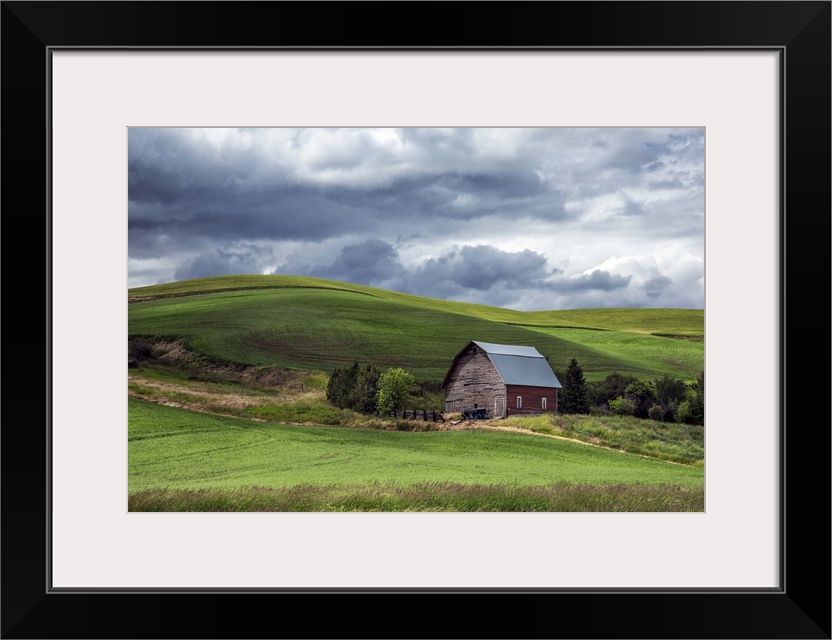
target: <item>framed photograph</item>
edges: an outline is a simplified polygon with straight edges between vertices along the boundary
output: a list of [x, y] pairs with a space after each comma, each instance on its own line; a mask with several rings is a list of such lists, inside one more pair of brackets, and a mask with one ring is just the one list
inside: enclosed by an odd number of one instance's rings
[[[829, 428], [820, 407], [828, 397], [828, 376], [815, 366], [829, 354], [830, 122], [830, 2], [252, 3], [2, 2], [3, 176], [6, 236], [6, 418], [2, 434], [3, 490], [2, 634], [4, 638], [347, 637], [830, 638]], [[704, 512], [674, 513], [137, 513], [128, 509], [124, 352], [129, 227], [176, 215], [164, 206], [164, 190], [156, 190], [141, 221], [127, 216], [129, 131], [232, 128], [418, 128], [423, 129], [684, 128], [704, 133], [706, 452]], [[325, 615], [299, 621], [300, 605], [325, 608]], [[396, 607], [394, 628], [373, 606]], [[166, 269], [162, 258], [151, 257], [148, 268]]]

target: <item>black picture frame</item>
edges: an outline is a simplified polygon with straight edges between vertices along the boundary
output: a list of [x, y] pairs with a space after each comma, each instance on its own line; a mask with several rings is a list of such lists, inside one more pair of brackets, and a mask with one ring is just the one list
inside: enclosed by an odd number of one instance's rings
[[[2, 286], [6, 307], [2, 331], [4, 354], [2, 454], [1, 629], [3, 638], [427, 638], [436, 637], [571, 638], [830, 638], [830, 434], [827, 401], [829, 397], [830, 256], [830, 2], [397, 2], [9, 2], [2, 2], [1, 24], [3, 265]], [[217, 48], [514, 49], [541, 48], [610, 49], [777, 50], [781, 60], [781, 275], [780, 489], [782, 498], [780, 584], [778, 589], [513, 591], [359, 590], [291, 592], [212, 590], [169, 593], [153, 591], [57, 593], [50, 589], [48, 568], [50, 384], [50, 334], [52, 324], [49, 267], [50, 210], [49, 89], [50, 51], [67, 47], [88, 49], [173, 48], [204, 50]], [[754, 375], [738, 366], [738, 375]]]

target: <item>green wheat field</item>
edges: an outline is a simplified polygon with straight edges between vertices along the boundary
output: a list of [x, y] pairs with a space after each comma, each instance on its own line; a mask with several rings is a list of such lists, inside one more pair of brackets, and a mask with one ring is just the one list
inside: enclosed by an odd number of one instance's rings
[[402, 367], [422, 383], [423, 394], [412, 399], [419, 409], [442, 410], [444, 397], [438, 387], [456, 353], [470, 340], [535, 346], [554, 367], [565, 367], [572, 358], [579, 360], [588, 381], [600, 381], [613, 371], [649, 381], [667, 375], [690, 383], [704, 367], [704, 311], [669, 309], [599, 309], [527, 312], [425, 298], [339, 282], [292, 276], [224, 276], [130, 289], [128, 341], [132, 366], [128, 369], [128, 503], [130, 511], [704, 511], [704, 428], [614, 416], [541, 416], [489, 421], [469, 426], [365, 416], [331, 406], [324, 395], [328, 376], [336, 367], [372, 363], [381, 368]]

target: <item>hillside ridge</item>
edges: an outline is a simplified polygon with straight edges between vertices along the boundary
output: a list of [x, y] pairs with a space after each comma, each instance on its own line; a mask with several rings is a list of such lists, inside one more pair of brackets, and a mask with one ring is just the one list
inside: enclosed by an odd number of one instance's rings
[[[183, 280], [128, 289], [128, 303], [132, 304], [170, 298], [250, 290], [291, 289], [310, 289], [349, 292], [417, 306], [427, 305], [446, 312], [479, 317], [519, 327], [578, 328], [603, 331], [612, 329], [672, 337], [699, 336], [702, 332], [651, 331], [643, 328], [629, 328], [591, 325], [581, 320], [589, 314], [608, 318], [615, 315], [642, 316], [655, 316], [673, 314], [694, 317], [701, 315], [704, 329], [704, 311], [700, 309], [660, 308], [629, 308], [611, 307], [559, 310], [554, 309], [546, 310], [524, 311], [475, 303], [439, 299], [363, 285], [308, 276], [252, 274], [220, 276]], [[576, 321], [569, 323], [563, 319], [575, 316]]]
[[245, 275], [204, 278], [128, 289], [128, 336], [179, 336], [198, 353], [234, 364], [272, 366], [330, 372], [336, 367], [348, 366], [355, 361], [386, 367], [401, 367], [424, 379], [442, 379], [453, 356], [470, 340], [536, 346], [553, 367], [564, 367], [575, 357], [591, 380], [616, 372], [652, 379], [665, 374], [692, 381], [703, 365], [704, 314], [702, 310], [676, 309], [605, 308], [552, 311], [521, 311], [472, 303], [441, 300], [359, 285], [302, 276]]

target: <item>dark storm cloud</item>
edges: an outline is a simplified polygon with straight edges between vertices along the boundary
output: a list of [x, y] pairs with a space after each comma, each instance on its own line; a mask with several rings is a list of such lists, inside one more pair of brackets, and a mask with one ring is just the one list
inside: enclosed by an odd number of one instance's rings
[[304, 270], [307, 275], [367, 285], [375, 285], [403, 274], [404, 269], [400, 262], [396, 249], [388, 243], [377, 239], [369, 239], [362, 242], [348, 245], [342, 248], [335, 260], [328, 266]]
[[250, 273], [250, 268], [247, 264], [236, 262], [216, 252], [212, 253], [201, 254], [188, 260], [177, 268], [174, 274], [174, 280], [181, 280], [219, 275], [244, 274]]
[[[384, 180], [362, 182], [378, 168], [380, 173], [393, 165], [389, 151], [375, 147], [365, 139], [339, 154], [337, 147], [330, 154], [312, 158], [300, 169], [260, 147], [240, 143], [233, 135], [219, 143], [181, 129], [130, 129], [128, 180], [130, 248], [138, 252], [154, 245], [150, 238], [162, 236], [180, 238], [182, 246], [189, 246], [198, 238], [226, 241], [269, 238], [279, 240], [315, 240], [363, 232], [380, 224], [389, 226], [391, 221], [419, 219], [422, 224], [447, 218], [469, 220], [495, 214], [516, 214], [521, 207], [524, 215], [564, 216], [562, 197], [557, 193], [538, 201], [546, 192], [536, 174], [523, 168], [496, 166], [472, 166], [470, 171], [446, 171], [425, 159], [394, 172]], [[330, 173], [334, 172], [335, 178], [317, 179]]]
[[561, 271], [549, 267], [545, 256], [532, 251], [507, 252], [488, 245], [462, 246], [436, 258], [431, 258], [419, 266], [407, 268], [402, 264], [398, 251], [390, 244], [376, 238], [345, 246], [331, 263], [315, 266], [305, 266], [289, 263], [277, 269], [278, 273], [295, 273], [376, 286], [385, 283], [403, 292], [432, 297], [460, 297], [467, 291], [481, 292], [492, 291], [496, 288], [513, 290], [522, 289], [548, 288], [547, 279]]
[[549, 267], [546, 257], [529, 249], [518, 252], [508, 252], [486, 245], [456, 247], [447, 254], [427, 260], [421, 265], [408, 271], [406, 279], [401, 283], [404, 290], [416, 294], [434, 297], [461, 296], [465, 291], [480, 292], [492, 291], [496, 288], [511, 290], [547, 287], [547, 279], [559, 271]]
[[289, 188], [282, 191], [274, 189], [255, 194], [237, 193], [235, 189], [215, 193], [210, 190], [188, 201], [187, 205], [174, 204], [165, 208], [133, 206], [129, 224], [130, 248], [138, 251], [148, 244], [148, 238], [177, 238], [185, 248], [202, 239], [223, 242], [228, 241], [274, 239], [318, 240], [351, 232], [362, 232], [371, 222], [346, 201], [340, 201], [318, 193]]
[[460, 193], [495, 194], [504, 197], [514, 198], [541, 195], [545, 190], [539, 179], [533, 174], [519, 171], [518, 172], [499, 174], [476, 173], [470, 174], [448, 173], [439, 175], [437, 183], [453, 192]]
[[259, 266], [266, 259], [270, 257], [271, 251], [252, 245], [242, 245], [200, 254], [179, 264], [174, 275], [174, 280], [179, 280], [204, 277], [215, 275], [247, 274], [259, 271]]
[[519, 212], [528, 217], [540, 217], [553, 220], [565, 217], [563, 195], [556, 192], [547, 192], [535, 174], [517, 172], [501, 175], [486, 172], [466, 174], [436, 171], [427, 166], [417, 169], [414, 173], [393, 178], [387, 184], [357, 189], [351, 186], [329, 187], [318, 196], [338, 205], [342, 210], [349, 212], [354, 223], [361, 225], [388, 225], [394, 221], [436, 225], [448, 220], [471, 221], [494, 215], [515, 216]]
[[658, 276], [648, 280], [643, 284], [643, 288], [648, 297], [653, 298], [657, 298], [671, 287], [672, 287], [673, 281], [666, 276]]
[[623, 276], [616, 274], [612, 274], [607, 271], [596, 270], [588, 275], [584, 274], [577, 277], [567, 278], [558, 281], [556, 287], [559, 292], [564, 292], [573, 293], [585, 291], [605, 291], [607, 292], [623, 288], [628, 286], [632, 276]]

